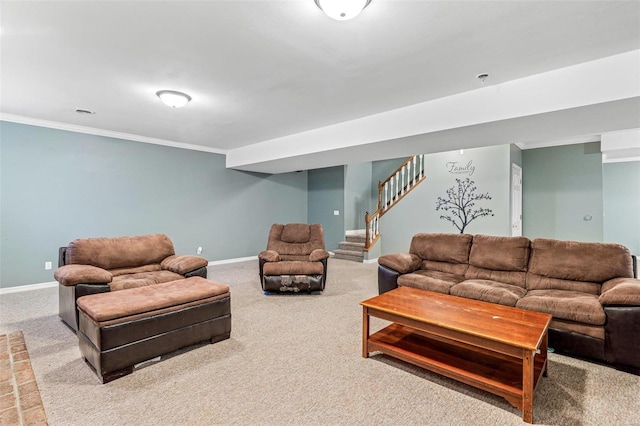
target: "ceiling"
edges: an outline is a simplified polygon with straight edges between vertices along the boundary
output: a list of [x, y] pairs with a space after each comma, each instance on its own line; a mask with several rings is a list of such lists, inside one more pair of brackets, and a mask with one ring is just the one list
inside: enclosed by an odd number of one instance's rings
[[[0, 1], [0, 119], [28, 123], [227, 154], [227, 167], [270, 173], [276, 173], [436, 151], [502, 143], [546, 144], [595, 139], [600, 133], [640, 127], [640, 78], [607, 74], [628, 62], [635, 73], [640, 57], [640, 1], [431, 1], [373, 0], [356, 20], [341, 22], [326, 18], [312, 0], [238, 1]], [[154, 92], [165, 89], [187, 92], [194, 99], [184, 108], [174, 110], [162, 104]], [[481, 116], [486, 107], [498, 112], [509, 95], [511, 108], [493, 116]], [[555, 88], [552, 94], [541, 99], [541, 88]], [[491, 74], [483, 84], [475, 75], [486, 72]], [[521, 104], [535, 106], [512, 115]], [[582, 82], [569, 93], [562, 92], [574, 82]], [[605, 88], [587, 100], [594, 86]], [[90, 110], [96, 114], [77, 114], [76, 109]], [[474, 111], [463, 112], [468, 105], [476, 105]]]

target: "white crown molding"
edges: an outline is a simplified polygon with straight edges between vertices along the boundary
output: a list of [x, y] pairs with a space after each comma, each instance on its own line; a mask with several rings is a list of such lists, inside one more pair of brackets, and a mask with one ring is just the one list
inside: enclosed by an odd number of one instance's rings
[[158, 145], [166, 146], [183, 149], [213, 153], [226, 155], [228, 151], [203, 146], [172, 141], [132, 134], [118, 132], [82, 126], [27, 117], [4, 113], [0, 113], [0, 121], [4, 121], [30, 125], [74, 132], [127, 140]]

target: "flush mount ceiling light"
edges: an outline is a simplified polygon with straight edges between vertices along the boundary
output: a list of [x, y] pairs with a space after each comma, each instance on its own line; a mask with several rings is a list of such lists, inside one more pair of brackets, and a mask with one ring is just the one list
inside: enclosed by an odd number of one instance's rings
[[371, 0], [314, 0], [317, 6], [329, 17], [336, 20], [349, 20], [355, 18], [362, 10], [368, 6]]
[[192, 98], [188, 95], [184, 93], [176, 91], [170, 90], [162, 90], [155, 93], [161, 100], [164, 104], [173, 108], [179, 108], [185, 106]]

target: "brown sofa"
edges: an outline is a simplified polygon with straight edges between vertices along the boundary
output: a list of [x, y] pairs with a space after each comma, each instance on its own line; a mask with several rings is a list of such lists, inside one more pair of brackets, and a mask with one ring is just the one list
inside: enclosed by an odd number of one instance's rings
[[325, 249], [323, 228], [321, 224], [309, 224], [295, 223], [291, 224], [273, 224], [268, 235], [267, 249], [259, 253], [259, 274], [262, 288], [265, 293], [274, 292], [296, 292], [304, 291], [308, 293], [318, 291], [323, 291], [325, 287], [329, 254]]
[[190, 255], [176, 255], [172, 241], [164, 234], [107, 238], [97, 238], [77, 239], [59, 249], [59, 267], [53, 275], [59, 283], [59, 317], [76, 332], [78, 328], [78, 311], [76, 300], [81, 296], [152, 285], [181, 279], [186, 277], [197, 276], [206, 278], [208, 261], [202, 257]]
[[379, 258], [378, 282], [380, 294], [400, 285], [548, 313], [553, 316], [549, 331], [549, 345], [558, 352], [608, 363], [619, 369], [640, 375], [640, 282], [637, 278], [637, 260], [626, 247], [616, 244], [564, 241], [540, 238], [531, 241], [525, 237], [503, 237], [461, 234], [417, 234], [412, 239], [409, 252], [384, 255]]

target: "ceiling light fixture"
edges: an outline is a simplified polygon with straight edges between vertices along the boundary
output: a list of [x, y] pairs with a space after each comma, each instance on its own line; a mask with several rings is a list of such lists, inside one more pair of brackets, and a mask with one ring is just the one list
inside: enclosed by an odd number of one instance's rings
[[161, 100], [164, 104], [173, 108], [179, 108], [185, 106], [192, 98], [188, 95], [184, 93], [176, 91], [170, 90], [162, 90], [155, 93]]
[[317, 6], [328, 16], [333, 19], [343, 21], [352, 19], [359, 15], [362, 10], [368, 6], [371, 0], [314, 0]]

